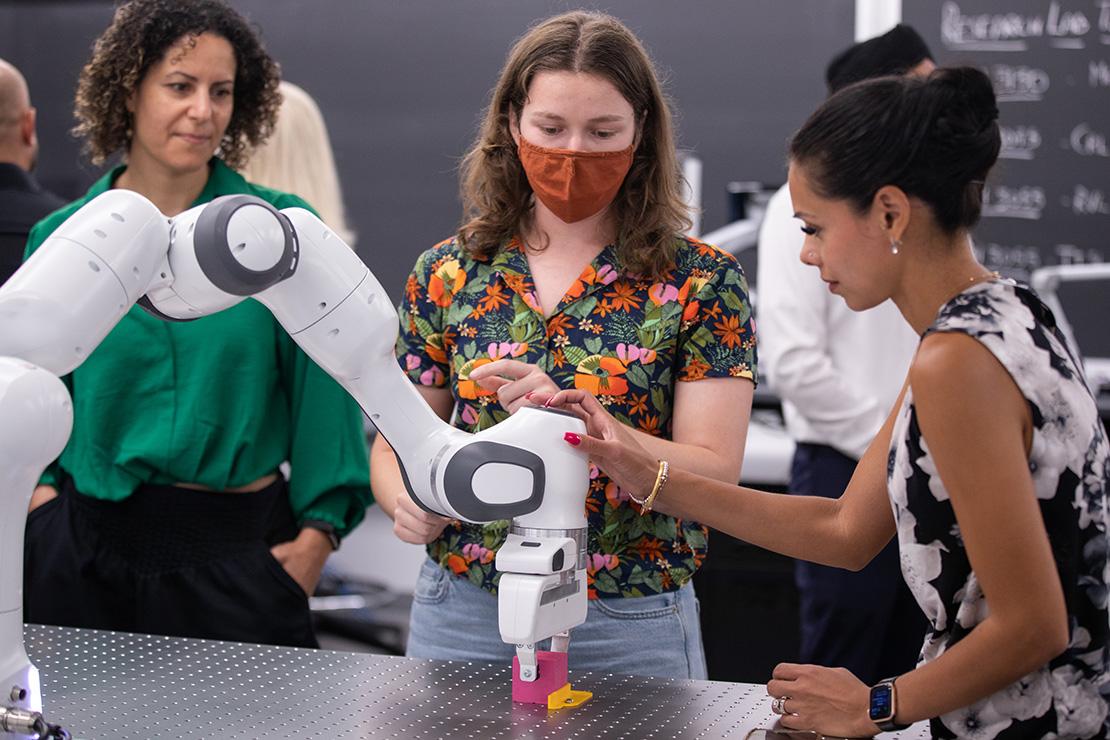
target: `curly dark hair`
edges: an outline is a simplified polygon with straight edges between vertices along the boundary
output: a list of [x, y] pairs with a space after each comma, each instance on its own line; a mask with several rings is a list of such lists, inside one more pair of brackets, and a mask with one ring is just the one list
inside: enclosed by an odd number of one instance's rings
[[84, 140], [84, 150], [94, 164], [100, 165], [110, 156], [129, 147], [131, 142], [131, 115], [125, 103], [139, 85], [150, 68], [164, 57], [168, 49], [183, 39], [194, 41], [201, 34], [209, 32], [226, 39], [234, 50], [236, 65], [233, 112], [218, 153], [229, 166], [237, 168], [244, 164], [251, 150], [266, 140], [274, 126], [281, 100], [278, 88], [280, 78], [279, 67], [265, 50], [257, 34], [241, 15], [220, 0], [132, 0], [117, 8], [112, 23], [96, 40], [91, 57], [80, 73], [74, 113], [78, 123], [71, 133]]
[[617, 232], [616, 251], [622, 267], [630, 272], [660, 277], [673, 268], [677, 235], [688, 229], [690, 222], [683, 199], [670, 107], [648, 53], [630, 30], [614, 17], [595, 12], [575, 11], [543, 20], [518, 40], [510, 52], [488, 106], [477, 139], [461, 164], [461, 191], [465, 215], [457, 236], [469, 256], [485, 260], [498, 250], [502, 242], [526, 228], [532, 217], [533, 192], [525, 176], [510, 129], [511, 116], [520, 117], [533, 76], [543, 71], [568, 71], [595, 74], [612, 83], [637, 113], [641, 136], [631, 168], [611, 206]]

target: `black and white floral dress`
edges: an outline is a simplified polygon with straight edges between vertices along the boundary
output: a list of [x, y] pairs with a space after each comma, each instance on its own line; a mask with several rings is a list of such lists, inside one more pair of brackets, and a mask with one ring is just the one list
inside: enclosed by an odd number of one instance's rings
[[[936, 332], [967, 333], [988, 348], [1009, 373], [1029, 404], [1034, 428], [1029, 467], [1062, 584], [1070, 621], [1070, 642], [1066, 651], [1038, 670], [982, 701], [932, 720], [931, 729], [935, 738], [1104, 738], [1109, 734], [1107, 698], [1110, 693], [1110, 659], [1106, 650], [1110, 625], [1107, 584], [1109, 580], [1107, 494], [1110, 487], [1110, 448], [1093, 399], [1049, 309], [1029, 290], [1010, 281], [996, 280], [971, 287], [944, 305], [925, 335]], [[888, 464], [888, 486], [897, 526], [902, 571], [910, 588], [930, 622], [920, 660], [931, 661], [969, 634], [988, 615], [988, 606], [969, 560], [949, 497], [920, 429], [910, 388], [897, 417]]]

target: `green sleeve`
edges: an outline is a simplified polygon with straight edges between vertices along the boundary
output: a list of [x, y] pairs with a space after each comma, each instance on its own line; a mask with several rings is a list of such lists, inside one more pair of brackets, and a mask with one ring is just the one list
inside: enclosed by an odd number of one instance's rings
[[53, 232], [57, 227], [58, 224], [48, 223], [54, 219], [48, 218], [36, 223], [29, 233], [28, 238], [23, 257], [25, 263], [30, 257]]
[[[290, 502], [297, 522], [313, 519], [325, 521], [335, 526], [340, 536], [346, 535], [360, 522], [373, 499], [369, 484], [368, 452], [361, 409], [348, 393], [285, 335], [281, 338], [283, 383], [290, 407], [291, 434], [290, 451]], [[275, 329], [284, 335], [284, 331], [275, 321]]]
[[275, 191], [276, 195], [273, 200], [273, 206], [279, 210], [294, 207], [299, 207], [310, 211], [319, 218], [319, 214], [312, 206], [299, 196], [289, 193], [279, 193]]

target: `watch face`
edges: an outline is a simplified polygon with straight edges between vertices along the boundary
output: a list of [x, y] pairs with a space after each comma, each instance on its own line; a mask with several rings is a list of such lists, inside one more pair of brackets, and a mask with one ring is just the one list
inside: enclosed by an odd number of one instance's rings
[[869, 718], [876, 722], [890, 719], [892, 714], [892, 685], [883, 683], [873, 687], [870, 692]]

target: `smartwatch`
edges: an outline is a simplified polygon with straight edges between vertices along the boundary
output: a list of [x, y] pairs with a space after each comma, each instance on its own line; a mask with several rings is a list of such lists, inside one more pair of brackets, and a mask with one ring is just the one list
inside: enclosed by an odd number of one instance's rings
[[870, 689], [869, 708], [869, 718], [883, 731], [895, 731], [907, 728], [908, 724], [896, 723], [895, 718], [897, 710], [896, 692], [895, 683], [897, 677], [893, 677], [882, 680]]
[[314, 529], [321, 532], [326, 535], [334, 551], [338, 550], [341, 542], [336, 529], [332, 524], [326, 521], [309, 519], [302, 522], [302, 528], [307, 528]]

